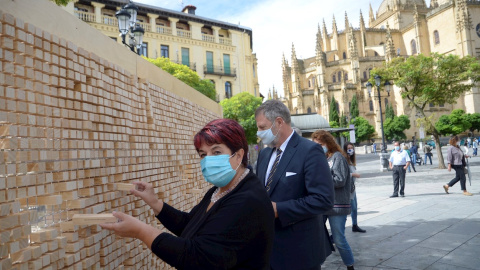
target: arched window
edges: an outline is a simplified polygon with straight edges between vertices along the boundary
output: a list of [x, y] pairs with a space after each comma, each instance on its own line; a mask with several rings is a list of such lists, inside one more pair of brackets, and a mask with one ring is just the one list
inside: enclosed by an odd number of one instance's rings
[[342, 81], [341, 76], [341, 75], [342, 74], [340, 70], [338, 73], [338, 81], [341, 82]]
[[363, 73], [363, 77], [364, 79], [368, 79], [367, 75], [367, 71], [364, 71]]
[[349, 73], [345, 72], [344, 77], [345, 80], [348, 80], [348, 74]]
[[375, 56], [379, 56], [379, 55], [375, 50], [374, 54]]
[[434, 38], [434, 43], [435, 45], [440, 44], [439, 32], [436, 30], [433, 32]]
[[297, 115], [298, 113], [298, 108], [295, 108], [295, 111]]
[[231, 83], [229, 82], [225, 82], [225, 98], [231, 98], [232, 96], [232, 92]]
[[308, 87], [311, 88], [311, 82], [312, 81], [308, 80]]
[[369, 108], [372, 113], [374, 111], [373, 102], [371, 99], [369, 102]]
[[336, 83], [336, 76], [334, 75], [333, 74], [332, 79], [333, 83]]
[[412, 55], [418, 54], [417, 53], [417, 48], [416, 41], [412, 39], [411, 42], [411, 49]]
[[343, 52], [343, 59], [344, 59], [348, 58], [346, 56], [346, 52]]
[[307, 113], [309, 113], [309, 115], [312, 111], [312, 110], [309, 106], [307, 109]]
[[388, 104], [388, 100], [389, 99], [385, 98], [385, 108]]

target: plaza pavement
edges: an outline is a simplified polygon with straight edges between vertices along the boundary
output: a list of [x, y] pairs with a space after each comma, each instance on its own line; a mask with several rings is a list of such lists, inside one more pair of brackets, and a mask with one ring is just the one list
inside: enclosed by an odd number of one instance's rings
[[[366, 229], [367, 233], [352, 233], [351, 228], [351, 220], [349, 215], [346, 226], [346, 237], [353, 251], [355, 260], [355, 269], [449, 269], [461, 270], [466, 269], [480, 269], [480, 157], [474, 157], [470, 159], [472, 175], [472, 185], [467, 181], [467, 189], [474, 196], [464, 196], [458, 183], [450, 189], [450, 194], [446, 194], [442, 186], [454, 177], [454, 171], [441, 170], [437, 168], [437, 158], [434, 152], [433, 165], [416, 166], [417, 172], [406, 173], [405, 197], [389, 198], [393, 190], [392, 172], [381, 173], [378, 157], [372, 154], [358, 155], [357, 170], [363, 176], [356, 182], [358, 206], [358, 223], [361, 228]], [[321, 269], [346, 269], [337, 251], [328, 257]], [[444, 158], [448, 147], [443, 147]]]

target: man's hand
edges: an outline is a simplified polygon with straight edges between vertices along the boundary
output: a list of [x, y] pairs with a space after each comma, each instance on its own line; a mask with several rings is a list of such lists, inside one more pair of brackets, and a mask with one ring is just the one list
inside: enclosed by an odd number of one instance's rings
[[275, 202], [272, 202], [273, 210], [274, 208], [275, 218], [278, 218], [278, 216], [276, 204]]

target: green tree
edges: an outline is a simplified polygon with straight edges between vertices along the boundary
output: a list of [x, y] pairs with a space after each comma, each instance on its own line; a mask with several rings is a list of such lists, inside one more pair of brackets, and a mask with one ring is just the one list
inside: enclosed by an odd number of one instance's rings
[[65, 6], [70, 2], [73, 0], [53, 0], [55, 3], [56, 4], [59, 6]]
[[220, 103], [223, 109], [223, 117], [237, 121], [244, 129], [246, 134], [247, 141], [249, 144], [253, 144], [257, 143], [257, 135], [256, 137], [257, 128], [255, 118], [255, 110], [262, 104], [262, 100], [260, 97], [256, 97], [247, 92], [243, 92], [236, 95], [229, 99], [223, 99]]
[[341, 116], [339, 120], [339, 123], [340, 127], [347, 127], [348, 125], [347, 119], [343, 112], [342, 112]]
[[393, 116], [393, 118], [386, 118], [385, 122], [384, 123], [384, 133], [387, 140], [391, 140], [393, 139], [397, 140], [406, 139], [406, 136], [404, 132], [405, 130], [410, 128], [411, 127], [409, 117], [405, 115], [400, 115], [402, 116]]
[[472, 125], [469, 121], [469, 117], [462, 109], [457, 109], [452, 111], [449, 115], [442, 115], [439, 119], [435, 124], [436, 130], [442, 135], [456, 135], [465, 131], [466, 130], [470, 129]]
[[[340, 123], [339, 118], [337, 103], [334, 97], [332, 96], [331, 102], [330, 105], [329, 118], [329, 122], [332, 122], [337, 123], [333, 125], [335, 125], [338, 127]], [[331, 127], [333, 126], [331, 125], [330, 125]]]
[[358, 102], [356, 94], [354, 94], [352, 98], [352, 100], [350, 106], [350, 114], [352, 119], [358, 117], [359, 115], [359, 109]]
[[470, 130], [473, 134], [475, 131], [475, 130], [480, 131], [480, 113], [474, 113], [472, 114], [468, 114], [467, 117], [468, 120], [471, 124]]
[[200, 92], [211, 99], [216, 101], [216, 94], [215, 87], [211, 81], [206, 79], [201, 79], [197, 73], [191, 70], [188, 66], [175, 63], [171, 62], [168, 58], [161, 57], [156, 59], [144, 58], [149, 61], [188, 85]]
[[391, 119], [393, 120], [395, 116], [395, 113], [393, 109], [393, 108], [394, 107], [389, 104], [387, 104], [385, 110], [385, 120], [387, 119]]
[[361, 142], [370, 139], [375, 132], [375, 128], [371, 125], [369, 123], [365, 118], [361, 117], [357, 117], [354, 119], [352, 119], [351, 123], [354, 124], [355, 130], [355, 134], [356, 140], [357, 142]]
[[[439, 168], [445, 168], [444, 160], [441, 149], [439, 136], [441, 135], [435, 127], [434, 122], [434, 115], [427, 116], [425, 110], [426, 106], [431, 103], [435, 105], [456, 103], [460, 96], [471, 89], [480, 79], [480, 63], [474, 57], [468, 56], [461, 58], [456, 55], [446, 55], [433, 53], [430, 57], [422, 55], [411, 56], [406, 59], [402, 58], [396, 58], [389, 62], [382, 68], [372, 70], [373, 75], [377, 74], [381, 76], [383, 81], [388, 80], [393, 80], [394, 84], [399, 88], [402, 98], [406, 99], [409, 106], [416, 109], [422, 116], [416, 123], [423, 124], [426, 132], [434, 136], [439, 162]], [[372, 84], [374, 79], [370, 79]]]

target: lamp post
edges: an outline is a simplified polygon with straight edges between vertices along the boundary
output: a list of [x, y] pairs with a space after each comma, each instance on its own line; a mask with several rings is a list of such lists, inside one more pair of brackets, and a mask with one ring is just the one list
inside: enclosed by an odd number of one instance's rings
[[[377, 95], [379, 104], [379, 109], [381, 126], [382, 142], [382, 146], [380, 156], [381, 167], [381, 171], [387, 171], [388, 169], [388, 156], [389, 156], [386, 150], [387, 147], [386, 144], [384, 132], [383, 119], [381, 100], [380, 90], [381, 86], [381, 76], [377, 75], [376, 74], [374, 78], [377, 91]], [[387, 93], [389, 97], [391, 83], [387, 80], [384, 84], [385, 89]], [[367, 82], [366, 86], [370, 97], [372, 91], [372, 83], [368, 82]]]
[[[143, 28], [136, 24], [136, 20], [138, 7], [131, 1], [126, 5], [119, 11], [115, 15], [118, 21], [118, 27], [122, 37], [122, 43], [131, 49], [132, 52], [135, 52], [136, 47], [136, 52], [139, 56], [141, 53], [141, 49], [143, 41], [144, 32], [145, 32]], [[126, 37], [128, 33], [130, 38], [128, 45], [126, 42]]]

